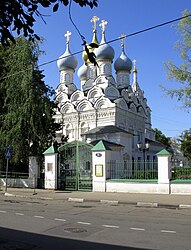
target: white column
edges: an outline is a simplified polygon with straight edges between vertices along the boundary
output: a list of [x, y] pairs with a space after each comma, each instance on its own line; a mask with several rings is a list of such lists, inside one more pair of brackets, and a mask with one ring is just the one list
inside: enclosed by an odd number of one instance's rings
[[55, 153], [51, 154], [45, 154], [45, 189], [57, 189], [57, 161], [58, 153]]
[[92, 148], [92, 155], [93, 173], [93, 191], [102, 192], [107, 192], [106, 184], [107, 174], [107, 163], [110, 159], [112, 150], [101, 140]]
[[170, 192], [170, 188], [171, 170], [171, 164], [170, 160], [172, 155], [166, 150], [164, 149], [157, 153], [158, 161], [158, 189], [159, 193], [164, 193], [169, 194]]
[[93, 191], [104, 192], [106, 192], [106, 151], [93, 151], [92, 154], [93, 172]]

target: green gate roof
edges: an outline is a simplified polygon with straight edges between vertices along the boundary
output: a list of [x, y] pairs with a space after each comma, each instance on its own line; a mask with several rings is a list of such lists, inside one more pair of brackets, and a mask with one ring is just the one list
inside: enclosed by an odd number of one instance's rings
[[155, 155], [170, 155], [171, 153], [165, 149], [162, 150], [158, 153]]
[[101, 140], [90, 150], [95, 151], [101, 151], [112, 150], [107, 144], [107, 143]]
[[44, 155], [49, 154], [53, 154], [57, 153], [57, 151], [53, 145], [51, 146], [44, 152], [43, 153]]

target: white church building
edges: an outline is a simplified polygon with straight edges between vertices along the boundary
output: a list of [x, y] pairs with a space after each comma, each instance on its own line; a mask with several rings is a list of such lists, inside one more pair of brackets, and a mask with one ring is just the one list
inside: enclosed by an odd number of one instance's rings
[[[119, 50], [119, 57], [114, 60], [115, 52], [111, 45], [106, 42], [106, 21], [102, 20], [99, 25], [102, 32], [102, 38], [100, 42], [98, 41], [96, 23], [100, 20], [95, 15], [91, 20], [94, 24], [92, 43], [96, 43], [99, 47], [92, 50], [96, 56], [97, 66], [89, 61], [87, 54], [84, 49], [82, 56], [84, 63], [81, 67], [79, 67], [77, 73], [80, 80], [81, 89], [77, 89], [74, 79], [74, 75], [77, 68], [77, 60], [70, 50], [70, 40], [71, 32], [67, 31], [66, 36], [66, 51], [59, 58], [57, 63], [60, 74], [60, 82], [56, 89], [56, 95], [55, 100], [58, 104], [58, 110], [56, 111], [55, 120], [62, 124], [62, 130], [57, 132], [57, 140], [59, 141], [62, 135], [69, 137], [68, 142], [77, 141], [81, 141], [89, 143], [97, 142], [102, 139], [113, 146], [119, 153], [119, 158], [129, 160], [140, 160], [144, 158], [148, 160], [153, 160], [156, 154], [162, 148], [160, 143], [156, 142], [151, 122], [151, 110], [144, 95], [144, 91], [140, 87], [138, 81], [138, 71], [136, 67], [136, 60], [132, 62], [130, 58], [126, 55], [124, 43], [124, 38], [122, 38], [121, 53]], [[115, 75], [112, 74], [114, 67]], [[139, 142], [139, 148], [136, 146]]]

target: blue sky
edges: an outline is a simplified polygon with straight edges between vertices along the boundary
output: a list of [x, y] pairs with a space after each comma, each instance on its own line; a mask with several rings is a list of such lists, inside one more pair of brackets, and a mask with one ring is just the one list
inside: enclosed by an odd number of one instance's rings
[[[126, 53], [131, 60], [137, 59], [138, 81], [141, 88], [145, 92], [145, 96], [152, 111], [152, 127], [160, 129], [166, 136], [174, 137], [178, 137], [182, 131], [191, 128], [191, 115], [183, 109], [178, 101], [165, 95], [159, 85], [161, 84], [166, 87], [171, 87], [178, 86], [178, 83], [169, 81], [164, 66], [165, 62], [171, 59], [178, 65], [181, 63], [178, 52], [174, 48], [175, 42], [180, 38], [172, 24], [127, 38], [125, 42], [125, 49]], [[109, 41], [118, 37], [122, 34], [130, 34], [143, 29], [180, 17], [183, 10], [190, 9], [190, 0], [99, 0], [99, 4], [97, 8], [91, 9], [88, 7], [82, 8], [73, 2], [71, 9], [73, 20], [82, 34], [86, 39], [87, 42], [91, 42], [92, 38], [93, 25], [90, 21], [94, 15], [98, 16], [100, 20], [105, 19], [108, 23], [106, 29], [106, 40]], [[40, 48], [46, 52], [40, 57], [39, 64], [53, 60], [57, 58], [65, 52], [65, 39], [64, 35], [68, 29], [72, 33], [70, 47], [72, 53], [82, 50], [82, 41], [69, 19], [68, 11], [68, 7], [60, 7], [59, 12], [53, 13], [49, 10], [40, 11], [45, 15], [46, 25], [42, 20], [38, 18], [35, 25], [35, 31], [45, 39]], [[56, 88], [59, 83], [59, 73], [56, 62], [54, 62], [41, 67], [44, 71], [46, 84]], [[115, 51], [115, 55], [114, 62], [121, 53], [121, 42], [117, 41], [111, 44]], [[76, 57], [78, 61], [78, 66], [75, 72], [74, 82], [79, 89], [79, 80], [77, 76], [77, 70], [83, 63], [80, 53]], [[101, 39], [101, 32], [100, 27], [97, 27], [97, 35], [99, 42]]]

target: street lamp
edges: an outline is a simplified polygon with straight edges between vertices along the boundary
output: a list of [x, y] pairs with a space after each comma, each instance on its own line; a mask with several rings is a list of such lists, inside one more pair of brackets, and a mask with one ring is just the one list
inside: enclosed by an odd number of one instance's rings
[[146, 151], [148, 151], [150, 147], [150, 145], [149, 141], [146, 141], [144, 145], [140, 142], [137, 143], [137, 148], [138, 146], [139, 151], [143, 152], [143, 157], [144, 167], [144, 171], [145, 169], [145, 164], [146, 166], [145, 161]]

